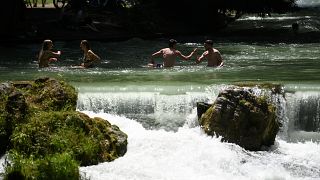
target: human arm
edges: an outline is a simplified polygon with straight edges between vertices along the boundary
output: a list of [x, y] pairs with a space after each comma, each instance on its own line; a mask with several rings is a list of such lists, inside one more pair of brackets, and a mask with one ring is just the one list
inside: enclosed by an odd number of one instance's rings
[[202, 60], [203, 62], [203, 60], [206, 56], [207, 52], [205, 52], [199, 57], [197, 57], [196, 62], [196, 64], [199, 64]]
[[154, 57], [159, 57], [157, 56], [163, 55], [163, 49], [160, 50], [156, 52], [151, 55], [151, 59], [152, 61]]
[[52, 58], [56, 58], [60, 57], [61, 53], [61, 51], [53, 52], [54, 51], [49, 51], [50, 57]]
[[196, 53], [197, 49], [196, 47], [188, 56], [183, 55], [183, 54], [179, 51], [176, 52], [178, 56], [184, 60], [188, 61], [186, 60], [188, 60]]

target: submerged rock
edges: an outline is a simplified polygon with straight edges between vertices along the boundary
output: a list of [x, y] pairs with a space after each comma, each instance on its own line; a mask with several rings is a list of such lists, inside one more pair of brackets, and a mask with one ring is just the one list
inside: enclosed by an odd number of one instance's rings
[[221, 92], [218, 96], [216, 100], [206, 112], [202, 114], [199, 119], [199, 123], [205, 132], [209, 135], [215, 135], [222, 136], [222, 141], [235, 143], [248, 150], [260, 150], [262, 146], [269, 146], [274, 144], [276, 135], [279, 130], [279, 123], [276, 118], [275, 107], [267, 101], [266, 97], [255, 95], [251, 89], [237, 87], [235, 88], [229, 88]]
[[[85, 114], [76, 111], [77, 94], [75, 88], [61, 81], [50, 78], [41, 78], [34, 81], [14, 82], [4, 83], [0, 85], [0, 136], [1, 144], [0, 153], [3, 154], [6, 150], [11, 163], [6, 167], [5, 178], [18, 172], [26, 179], [37, 179], [41, 170], [41, 178], [45, 177], [50, 178], [50, 176], [63, 173], [55, 168], [62, 169], [77, 168], [68, 172], [60, 178], [69, 180], [71, 173], [74, 179], [80, 179], [74, 176], [79, 168], [74, 164], [83, 165], [91, 165], [106, 161], [111, 161], [125, 154], [127, 150], [127, 135], [116, 126], [101, 118], [91, 118]], [[42, 167], [48, 167], [43, 171]]]

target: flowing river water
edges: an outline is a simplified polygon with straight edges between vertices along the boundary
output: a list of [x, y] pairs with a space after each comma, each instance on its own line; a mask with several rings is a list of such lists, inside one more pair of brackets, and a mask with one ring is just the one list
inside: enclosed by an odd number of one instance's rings
[[[177, 61], [177, 67], [165, 69], [150, 69], [145, 66], [149, 60], [150, 54], [162, 48], [167, 46], [167, 39], [146, 40], [138, 39], [131, 39], [123, 42], [91, 42], [93, 50], [102, 57], [102, 62], [98, 67], [90, 69], [73, 69], [69, 67], [80, 63], [81, 53], [79, 49], [79, 42], [54, 42], [56, 49], [61, 50], [63, 54], [59, 61], [48, 68], [38, 69], [35, 57], [39, 50], [41, 44], [26, 44], [2, 46], [0, 60], [0, 81], [17, 80], [31, 80], [41, 76], [49, 76], [64, 80], [75, 86], [79, 92], [77, 109], [91, 116], [101, 117], [119, 126], [121, 130], [128, 134], [128, 151], [124, 156], [112, 162], [79, 168], [82, 174], [94, 180], [114, 179], [119, 180], [135, 179], [139, 180], [160, 179], [198, 180], [217, 179], [320, 179], [320, 43], [299, 43], [235, 42], [227, 40], [216, 40], [213, 46], [220, 50], [226, 65], [222, 68], [208, 68], [205, 61], [199, 65], [195, 65], [194, 60], [188, 61]], [[247, 151], [234, 144], [220, 142], [220, 138], [210, 137], [203, 133], [197, 122], [196, 111], [196, 102], [202, 101], [213, 102], [221, 89], [233, 84], [244, 83], [278, 83], [284, 85], [285, 95], [278, 104], [281, 110], [279, 117], [283, 125], [277, 136], [275, 145], [266, 151], [255, 152]], [[176, 37], [180, 43], [177, 48], [187, 55], [193, 48], [198, 47], [199, 55], [203, 50], [202, 42], [206, 37], [194, 37], [190, 38]], [[319, 31], [319, 20], [300, 15], [300, 23], [304, 23], [301, 30]], [[280, 20], [291, 21], [297, 16], [287, 15], [265, 20], [274, 21]], [[247, 23], [258, 21], [253, 17], [245, 17], [239, 21]]]

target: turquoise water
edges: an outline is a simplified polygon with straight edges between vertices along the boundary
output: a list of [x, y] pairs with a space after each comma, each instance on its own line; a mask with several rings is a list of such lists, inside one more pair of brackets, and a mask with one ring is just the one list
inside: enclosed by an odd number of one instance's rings
[[[320, 52], [319, 47], [320, 43], [300, 44], [293, 44], [279, 43], [275, 44], [255, 43], [242, 43], [216, 42], [215, 47], [221, 51], [226, 65], [222, 68], [210, 68], [206, 67], [206, 61], [199, 65], [195, 65], [194, 58], [190, 61], [185, 62], [178, 59], [176, 67], [167, 69], [151, 69], [144, 67], [148, 62], [150, 54], [166, 46], [165, 40], [156, 40], [152, 41], [137, 39], [133, 39], [128, 41], [113, 43], [92, 42], [93, 50], [102, 57], [102, 63], [95, 68], [91, 69], [71, 69], [70, 66], [79, 64], [82, 54], [78, 47], [78, 42], [55, 42], [56, 49], [62, 50], [63, 54], [58, 63], [52, 64], [50, 68], [38, 69], [35, 56], [41, 44], [29, 44], [11, 48], [1, 48], [0, 71], [0, 80], [26, 80], [33, 79], [40, 76], [50, 76], [63, 79], [69, 82], [76, 83], [101, 83], [106, 82], [114, 84], [191, 84], [216, 84], [248, 81], [255, 82], [269, 82], [303, 84], [312, 84], [316, 85], [320, 83]], [[178, 49], [185, 54], [189, 54], [193, 48], [199, 47], [199, 56], [203, 51], [202, 43], [193, 43], [182, 43], [178, 45]], [[161, 58], [157, 60], [161, 63]]]
[[[41, 44], [23, 44], [0, 48], [0, 81], [17, 80], [32, 80], [44, 75], [67, 81], [76, 87], [79, 93], [78, 98], [77, 109], [93, 117], [99, 116], [119, 126], [121, 130], [128, 134], [128, 152], [122, 157], [110, 163], [102, 163], [95, 166], [83, 167], [79, 168], [82, 173], [94, 180], [114, 179], [119, 180], [136, 179], [140, 180], [159, 179], [184, 179], [188, 180], [231, 179], [320, 179], [320, 173], [320, 56], [320, 43], [273, 43], [259, 42], [253, 43], [216, 39], [214, 45], [222, 54], [226, 65], [222, 68], [206, 68], [206, 61], [197, 66], [193, 59], [187, 62], [179, 60], [174, 68], [160, 69], [150, 69], [145, 67], [151, 54], [159, 49], [167, 46], [167, 39], [145, 40], [135, 38], [127, 41], [117, 42], [107, 42], [91, 41], [92, 49], [102, 57], [102, 62], [97, 67], [90, 69], [73, 69], [69, 66], [79, 64], [82, 55], [79, 46], [79, 42], [54, 42], [56, 50], [62, 50], [63, 55], [57, 63], [52, 64], [49, 68], [38, 69], [35, 56], [38, 52]], [[275, 145], [266, 151], [256, 152], [249, 152], [236, 145], [227, 143], [221, 143], [219, 138], [206, 136], [197, 123], [196, 102], [200, 101], [213, 102], [221, 90], [233, 84], [242, 82], [259, 83], [279, 83], [284, 85], [285, 96], [276, 98], [278, 109], [278, 116], [283, 125], [277, 136]], [[199, 54], [203, 52], [202, 42], [206, 37], [177, 37], [179, 50], [184, 54], [189, 54], [195, 47], [199, 48]], [[247, 24], [257, 25], [257, 17], [247, 17], [241, 20]], [[270, 18], [265, 21], [269, 23], [278, 19], [289, 19], [289, 25], [295, 17], [281, 16], [274, 19]], [[308, 30], [307, 22], [303, 30]], [[156, 60], [161, 63], [161, 58]], [[307, 20], [311, 18], [303, 16]]]

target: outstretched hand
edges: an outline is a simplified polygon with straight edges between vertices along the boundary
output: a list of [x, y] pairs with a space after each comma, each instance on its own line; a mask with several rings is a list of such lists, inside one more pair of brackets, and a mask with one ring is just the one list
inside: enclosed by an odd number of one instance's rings
[[198, 48], [194, 48], [193, 52], [195, 53], [196, 52]]

